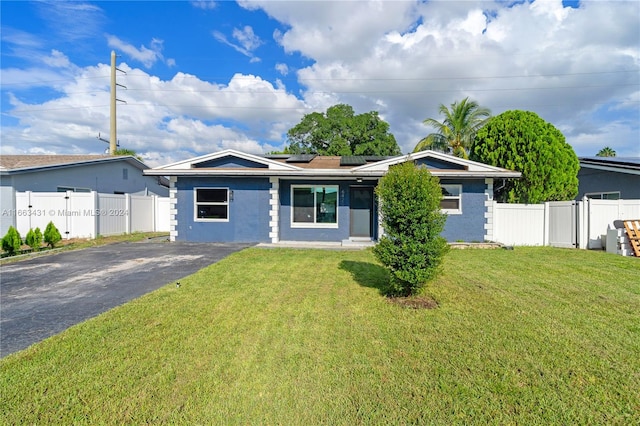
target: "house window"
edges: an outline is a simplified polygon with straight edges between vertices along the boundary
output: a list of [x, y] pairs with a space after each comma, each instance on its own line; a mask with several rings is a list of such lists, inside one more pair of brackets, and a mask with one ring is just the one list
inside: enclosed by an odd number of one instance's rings
[[613, 191], [611, 192], [589, 193], [585, 193], [585, 197], [589, 199], [595, 199], [612, 200], [616, 200], [620, 199], [620, 192], [618, 191]]
[[228, 188], [194, 188], [195, 212], [194, 221], [229, 221], [229, 192]]
[[91, 192], [91, 188], [74, 187], [62, 186], [58, 186], [57, 188], [57, 192], [65, 192], [69, 191], [74, 192], [79, 192], [86, 193]]
[[441, 212], [449, 214], [461, 214], [462, 212], [461, 203], [462, 185], [456, 184], [446, 184], [442, 185], [441, 184], [442, 194], [443, 197], [440, 204]]
[[124, 168], [123, 167], [122, 172], [123, 180], [128, 180], [128, 169]]
[[314, 227], [337, 228], [338, 224], [338, 220], [337, 216], [338, 210], [338, 194], [339, 190], [338, 186], [310, 186], [296, 185], [292, 187], [292, 227]]

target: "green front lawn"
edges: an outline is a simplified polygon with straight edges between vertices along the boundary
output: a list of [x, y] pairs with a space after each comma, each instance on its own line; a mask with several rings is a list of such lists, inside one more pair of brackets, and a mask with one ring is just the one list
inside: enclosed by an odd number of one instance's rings
[[513, 250], [453, 250], [446, 256], [444, 273], [426, 289], [439, 305], [437, 309], [411, 309], [389, 302], [381, 293], [386, 274], [369, 251], [338, 251], [252, 248], [236, 254], [189, 277], [169, 285], [0, 361], [1, 424], [163, 423], [208, 424], [406, 424], [410, 423], [465, 424], [639, 424], [640, 412], [640, 260], [597, 252], [541, 248], [517, 248]]

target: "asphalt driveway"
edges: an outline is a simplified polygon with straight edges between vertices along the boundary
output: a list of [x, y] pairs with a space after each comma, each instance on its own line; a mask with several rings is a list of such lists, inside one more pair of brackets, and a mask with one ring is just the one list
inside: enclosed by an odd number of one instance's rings
[[190, 274], [250, 245], [242, 244], [185, 243], [147, 240], [140, 242], [115, 244], [48, 255], [0, 266], [0, 356], [4, 357], [60, 332], [75, 324], [83, 321]]

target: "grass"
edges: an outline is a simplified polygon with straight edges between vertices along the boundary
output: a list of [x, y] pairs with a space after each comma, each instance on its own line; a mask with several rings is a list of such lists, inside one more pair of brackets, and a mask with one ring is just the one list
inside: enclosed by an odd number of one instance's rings
[[407, 309], [390, 302], [381, 294], [387, 276], [369, 251], [254, 249], [245, 250], [182, 280], [179, 288], [173, 283], [0, 361], [1, 424], [70, 424], [109, 423], [258, 424], [639, 424], [640, 414], [640, 260], [591, 251], [519, 247], [514, 250], [452, 250], [446, 257], [443, 274], [426, 289], [440, 306], [432, 310]]

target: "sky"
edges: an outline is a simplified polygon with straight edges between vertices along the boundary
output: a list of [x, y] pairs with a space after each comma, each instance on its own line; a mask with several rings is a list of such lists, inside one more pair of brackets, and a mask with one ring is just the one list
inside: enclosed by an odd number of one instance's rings
[[110, 52], [117, 53], [117, 99], [117, 133], [120, 147], [135, 150], [149, 167], [158, 166], [230, 148], [256, 154], [282, 150], [286, 144], [286, 132], [308, 114], [342, 103], [351, 105], [357, 114], [376, 111], [390, 127], [403, 153], [410, 153], [419, 140], [435, 130], [422, 123], [427, 118], [443, 119], [438, 109], [468, 97], [491, 110], [493, 116], [508, 110], [530, 110], [559, 129], [578, 156], [592, 156], [605, 146], [615, 149], [617, 156], [640, 157], [640, 1], [391, 1], [282, 1], [266, 0], [218, 1], [0, 1], [1, 154], [99, 154], [108, 149], [109, 127]]

